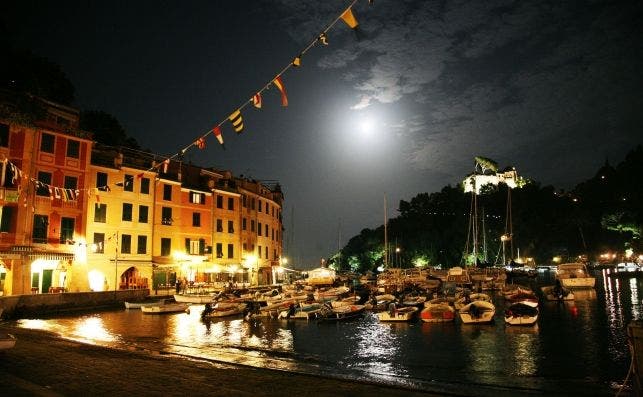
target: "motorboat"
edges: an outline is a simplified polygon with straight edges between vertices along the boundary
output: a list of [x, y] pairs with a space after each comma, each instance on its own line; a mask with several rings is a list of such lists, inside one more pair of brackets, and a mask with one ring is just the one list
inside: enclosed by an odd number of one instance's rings
[[456, 311], [460, 309], [467, 304], [473, 301], [484, 301], [492, 303], [491, 297], [487, 294], [483, 293], [468, 293], [468, 292], [457, 298], [454, 302], [454, 307]]
[[424, 309], [420, 313], [420, 317], [423, 322], [447, 322], [454, 321], [455, 317], [455, 310], [453, 306], [451, 306], [448, 300], [443, 298], [436, 298], [424, 303]]
[[320, 303], [314, 302], [316, 303], [307, 303], [309, 304], [300, 303], [296, 306], [292, 305], [286, 310], [281, 311], [278, 316], [279, 319], [303, 319], [308, 320], [312, 318], [316, 318], [320, 313], [323, 305]]
[[362, 316], [365, 310], [365, 305], [348, 305], [337, 307], [331, 307], [327, 303], [320, 309], [320, 321], [340, 321], [352, 319]]
[[143, 306], [140, 308], [143, 313], [148, 314], [155, 314], [170, 313], [185, 312], [188, 308], [189, 304], [182, 302], [178, 302], [174, 303], [164, 303], [156, 305], [147, 306]]
[[0, 333], [0, 351], [12, 348], [15, 346], [17, 340], [15, 336], [11, 334], [7, 333]]
[[511, 304], [505, 312], [505, 323], [511, 325], [532, 325], [536, 323], [538, 318], [539, 312], [538, 308], [523, 303], [521, 302]]
[[214, 296], [213, 294], [191, 294], [188, 293], [184, 294], [175, 294], [173, 295], [176, 302], [181, 303], [189, 303], [202, 304], [210, 302], [213, 302]]
[[125, 300], [124, 305], [126, 309], [139, 309], [143, 306], [148, 306], [159, 305], [165, 303], [165, 299], [157, 300], [159, 299], [155, 300], [133, 301], [126, 301]]
[[546, 300], [550, 301], [571, 300], [575, 299], [574, 293], [570, 289], [563, 287], [560, 285], [556, 285], [552, 286], [544, 286], [540, 288]]
[[413, 320], [415, 316], [419, 309], [415, 306], [406, 306], [398, 308], [394, 303], [391, 303], [388, 310], [376, 313], [380, 322], [407, 322]]
[[558, 265], [556, 272], [556, 279], [559, 280], [562, 286], [568, 288], [593, 288], [595, 285], [595, 278], [590, 275], [586, 265], [583, 263], [567, 263]]
[[492, 303], [484, 301], [474, 301], [462, 307], [458, 312], [461, 321], [465, 324], [480, 324], [492, 322], [495, 314], [495, 307]]
[[209, 318], [224, 317], [236, 315], [243, 313], [246, 307], [245, 303], [219, 302], [212, 307], [208, 302], [202, 314], [202, 318]]

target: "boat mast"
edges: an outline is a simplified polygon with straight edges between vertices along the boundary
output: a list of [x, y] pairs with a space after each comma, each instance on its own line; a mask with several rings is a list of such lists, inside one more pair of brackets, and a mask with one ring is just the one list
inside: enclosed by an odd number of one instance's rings
[[483, 247], [483, 259], [485, 263], [488, 263], [487, 248], [486, 240], [485, 223], [484, 207], [482, 207], [482, 227]]
[[386, 196], [384, 193], [384, 269], [388, 268], [388, 250], [387, 229], [387, 221], [388, 223], [387, 216], [386, 200]]

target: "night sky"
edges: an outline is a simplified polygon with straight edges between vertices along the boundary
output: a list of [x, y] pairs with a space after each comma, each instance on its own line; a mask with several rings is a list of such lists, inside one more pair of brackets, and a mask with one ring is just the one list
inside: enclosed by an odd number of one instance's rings
[[[364, 228], [374, 228], [383, 223], [383, 201], [386, 194], [389, 217], [395, 216], [399, 201], [459, 183], [473, 168], [474, 155], [495, 159], [501, 167], [514, 165], [521, 176], [565, 190], [592, 176], [607, 159], [614, 165], [643, 140], [643, 1], [472, 1], [380, 0], [359, 0], [352, 10], [361, 26], [359, 36], [340, 20], [328, 33], [328, 46], [316, 45], [303, 56], [301, 67], [288, 69], [282, 76], [290, 104], [282, 108], [276, 87], [263, 92], [263, 109], [247, 106], [242, 112], [245, 128], [239, 136], [227, 122], [222, 125], [226, 148], [225, 152], [210, 134], [204, 151], [194, 147], [185, 152], [185, 160], [207, 167], [216, 167], [259, 180], [280, 182], [285, 194], [285, 253], [298, 268], [313, 267]], [[76, 88], [76, 107], [87, 110], [101, 110], [114, 115], [141, 146], [159, 154], [173, 155], [224, 120], [276, 76], [352, 2], [336, 0], [235, 1], [21, 1], [3, 5], [0, 14], [17, 44], [59, 64]]]

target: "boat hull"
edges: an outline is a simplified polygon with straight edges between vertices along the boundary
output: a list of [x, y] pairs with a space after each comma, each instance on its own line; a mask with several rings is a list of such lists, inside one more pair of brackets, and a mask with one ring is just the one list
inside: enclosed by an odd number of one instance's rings
[[168, 304], [149, 306], [143, 306], [140, 308], [143, 313], [148, 314], [155, 314], [170, 313], [185, 312], [188, 308], [188, 303], [174, 303], [172, 304]]
[[196, 304], [204, 303], [213, 302], [214, 296], [211, 294], [176, 294], [173, 295], [176, 302], [185, 303], [198, 303]]

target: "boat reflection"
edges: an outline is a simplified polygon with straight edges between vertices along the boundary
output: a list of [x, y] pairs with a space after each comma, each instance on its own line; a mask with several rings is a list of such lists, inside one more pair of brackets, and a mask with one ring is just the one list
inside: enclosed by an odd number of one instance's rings
[[505, 333], [515, 335], [526, 334], [530, 334], [534, 335], [539, 333], [539, 328], [538, 324], [533, 324], [535, 325], [525, 326], [506, 326], [505, 329]]

